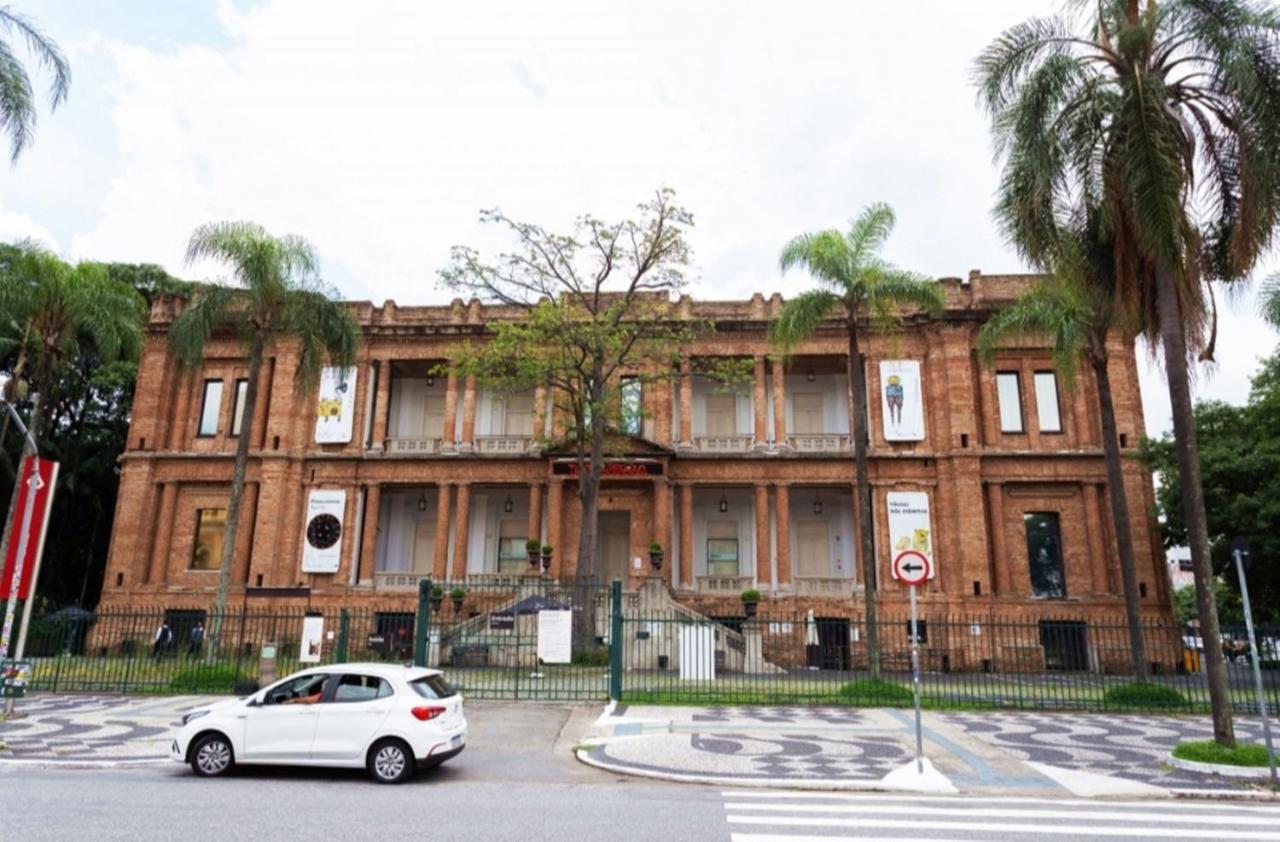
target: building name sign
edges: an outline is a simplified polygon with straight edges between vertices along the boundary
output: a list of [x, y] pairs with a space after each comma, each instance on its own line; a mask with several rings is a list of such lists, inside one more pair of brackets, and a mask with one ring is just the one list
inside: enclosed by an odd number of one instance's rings
[[[655, 462], [637, 462], [606, 462], [603, 466], [602, 476], [606, 478], [644, 478], [663, 475], [662, 464]], [[575, 477], [579, 475], [577, 460], [570, 461], [566, 460], [553, 463], [553, 474]]]

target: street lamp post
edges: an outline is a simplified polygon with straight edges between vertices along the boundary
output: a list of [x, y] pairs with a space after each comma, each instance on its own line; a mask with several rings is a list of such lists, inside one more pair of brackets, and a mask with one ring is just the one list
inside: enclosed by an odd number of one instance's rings
[[1233, 543], [1232, 552], [1239, 580], [1243, 610], [1245, 618], [1257, 699], [1262, 723], [1270, 770], [1270, 782], [1274, 787], [1277, 783], [1277, 770], [1276, 759], [1267, 709], [1258, 650], [1252, 616], [1245, 571], [1246, 560], [1249, 553], [1248, 546], [1243, 538], [1237, 537]]
[[[0, 662], [8, 657], [16, 606], [23, 577], [23, 569], [26, 558], [34, 506], [34, 492], [24, 507], [22, 522], [19, 533], [17, 550], [0, 637]], [[37, 443], [11, 403], [0, 397], [0, 401], [27, 442], [24, 460], [38, 455]], [[34, 600], [29, 596], [25, 603], [17, 647], [15, 654], [19, 659], [22, 655]], [[9, 718], [12, 714], [14, 699], [10, 697], [5, 700], [4, 717]], [[30, 482], [34, 483], [39, 481], [37, 474], [33, 473]], [[13, 493], [15, 500], [20, 490], [15, 487]], [[23, 474], [20, 466], [18, 477]]]

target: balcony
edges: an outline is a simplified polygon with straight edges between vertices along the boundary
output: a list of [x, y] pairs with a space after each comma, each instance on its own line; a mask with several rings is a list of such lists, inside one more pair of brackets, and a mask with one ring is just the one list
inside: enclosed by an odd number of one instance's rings
[[480, 454], [493, 455], [521, 455], [534, 451], [534, 440], [532, 436], [483, 435], [475, 437], [475, 451]]
[[734, 454], [750, 452], [754, 444], [754, 436], [748, 435], [722, 435], [718, 436], [694, 436], [693, 441], [694, 447], [697, 452]]
[[441, 438], [413, 438], [397, 437], [386, 439], [386, 452], [391, 455], [413, 456], [418, 455], [432, 455], [440, 452]]
[[804, 434], [787, 436], [787, 442], [791, 450], [798, 453], [840, 453], [847, 452], [850, 448], [850, 438], [847, 434], [833, 433], [825, 433], [821, 434]]

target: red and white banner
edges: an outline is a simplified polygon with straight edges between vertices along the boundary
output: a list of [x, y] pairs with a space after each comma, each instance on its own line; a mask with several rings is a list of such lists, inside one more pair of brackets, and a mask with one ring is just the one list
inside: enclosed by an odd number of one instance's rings
[[32, 506], [25, 558], [22, 565], [18, 599], [28, 599], [43, 549], [58, 470], [58, 463], [36, 457], [26, 457], [23, 462], [15, 492], [18, 496], [14, 513], [13, 527], [0, 580], [0, 599], [8, 599], [11, 593], [14, 570], [18, 557], [18, 547], [21, 542], [21, 531], [27, 507]]

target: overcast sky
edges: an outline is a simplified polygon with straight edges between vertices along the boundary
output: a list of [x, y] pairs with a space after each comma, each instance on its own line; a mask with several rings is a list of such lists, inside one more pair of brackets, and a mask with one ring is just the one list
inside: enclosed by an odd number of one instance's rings
[[[1055, 11], [1057, 0], [919, 0], [909, 3], [754, 4], [697, 2], [483, 3], [141, 0], [16, 0], [70, 55], [74, 77], [69, 103], [55, 113], [42, 112], [35, 145], [8, 174], [0, 199], [0, 240], [34, 235], [70, 258], [154, 262], [190, 278], [180, 259], [190, 230], [204, 221], [243, 218], [311, 239], [323, 258], [326, 277], [348, 298], [409, 304], [448, 301], [435, 279], [452, 243], [486, 244], [476, 211], [497, 205], [516, 217], [564, 227], [577, 214], [622, 215], [660, 186], [671, 186], [695, 215], [693, 295], [720, 298], [798, 291], [808, 284], [803, 274], [778, 275], [778, 247], [797, 232], [843, 224], [872, 200], [892, 203], [900, 221], [886, 254], [897, 263], [937, 277], [1024, 270], [994, 227], [989, 215], [996, 178], [985, 120], [976, 107], [970, 76], [971, 60], [997, 33], [1027, 16]], [[1225, 306], [1218, 370], [1201, 374], [1198, 395], [1242, 401], [1258, 361], [1277, 341], [1256, 316], [1251, 292]], [[1143, 378], [1148, 429], [1168, 430], [1168, 398], [1154, 368]], [[1280, 268], [1272, 254], [1257, 277]]]

